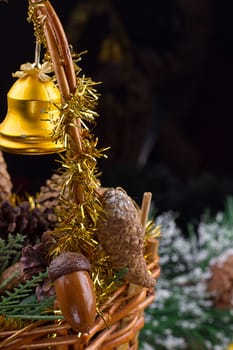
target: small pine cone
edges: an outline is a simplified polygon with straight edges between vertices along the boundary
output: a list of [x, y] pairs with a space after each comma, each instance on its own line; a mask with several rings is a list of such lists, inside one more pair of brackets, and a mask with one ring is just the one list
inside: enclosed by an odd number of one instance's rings
[[45, 279], [42, 284], [38, 285], [36, 288], [35, 294], [38, 301], [42, 301], [47, 298], [55, 295], [55, 290], [54, 283], [52, 283], [50, 279]]
[[[21, 256], [20, 263], [22, 267], [24, 278], [26, 280], [32, 278], [33, 275], [45, 271], [49, 264], [48, 258], [48, 250], [51, 246], [52, 241], [51, 240], [51, 236], [49, 231], [46, 231], [42, 237], [41, 243], [34, 245], [35, 246], [29, 245], [25, 246], [22, 250], [22, 254]], [[54, 295], [55, 293], [55, 289], [53, 284], [50, 279], [47, 278], [42, 281], [42, 283], [36, 287], [35, 295], [38, 301], [42, 301], [44, 299]]]
[[12, 233], [15, 231], [16, 225], [16, 218], [19, 212], [18, 207], [17, 209], [12, 206], [9, 201], [5, 201], [1, 203], [0, 210], [0, 237], [4, 239], [7, 238], [8, 233]]
[[139, 211], [134, 202], [122, 189], [116, 188], [118, 189], [108, 189], [103, 192], [101, 199], [104, 211], [106, 215], [97, 222], [97, 237], [105, 252], [110, 258], [112, 267], [118, 269], [127, 269], [125, 279], [135, 284], [149, 288], [154, 286], [155, 281], [149, 274], [144, 256], [144, 230], [140, 221]]
[[221, 256], [211, 263], [210, 268], [211, 275], [205, 282], [207, 287], [207, 291], [211, 293], [213, 302], [216, 307], [226, 309], [231, 309], [233, 306], [233, 253], [232, 249], [228, 249], [230, 250], [226, 252]]
[[43, 233], [49, 229], [53, 228], [56, 222], [56, 217], [51, 209], [47, 209], [43, 212], [38, 208], [31, 208], [30, 203], [25, 201], [21, 203], [17, 206], [13, 206], [10, 202], [4, 201], [0, 207], [0, 238], [6, 238], [9, 233], [19, 233], [27, 236], [29, 242], [33, 244], [37, 239], [41, 237]]
[[37, 205], [43, 213], [46, 209], [53, 209], [57, 207], [59, 203], [59, 197], [61, 193], [62, 185], [63, 184], [62, 177], [57, 174], [53, 174], [51, 178], [46, 181], [46, 185], [41, 187], [40, 191], [37, 195], [35, 200]]
[[20, 262], [22, 264], [24, 273], [25, 279], [30, 279], [33, 275], [38, 273], [44, 271], [48, 265], [48, 263], [46, 257], [46, 253], [47, 253], [42, 242], [33, 246], [32, 245], [28, 245], [23, 248], [21, 257]]
[[7, 170], [7, 165], [4, 159], [2, 152], [0, 150], [0, 203], [5, 200], [9, 200], [10, 199], [13, 186], [11, 180], [10, 176]]

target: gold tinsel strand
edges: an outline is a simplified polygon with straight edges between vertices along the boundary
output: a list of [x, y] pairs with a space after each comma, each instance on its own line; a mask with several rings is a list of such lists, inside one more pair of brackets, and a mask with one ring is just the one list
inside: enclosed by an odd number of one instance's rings
[[29, 322], [28, 320], [23, 320], [18, 318], [14, 318], [8, 317], [0, 316], [0, 328], [2, 332], [4, 331], [15, 330], [20, 329], [26, 326]]
[[38, 3], [34, 4], [29, 0], [28, 12], [28, 16], [27, 19], [30, 24], [30, 21], [33, 25], [34, 29], [34, 34], [36, 38], [37, 41], [44, 45], [44, 46], [47, 50], [47, 45], [43, 30], [41, 23], [47, 19], [45, 18], [42, 19], [37, 17], [35, 13], [34, 7], [39, 5], [43, 6], [43, 3], [47, 0], [39, 0]]
[[153, 238], [156, 239], [160, 237], [161, 237], [161, 226], [155, 224], [154, 220], [148, 220], [146, 224], [145, 233], [145, 243], [147, 242], [149, 238]]
[[[75, 124], [75, 120], [79, 120], [84, 130], [80, 130], [86, 138], [85, 131], [89, 131], [89, 129], [86, 123], [96, 124], [96, 119], [99, 115], [93, 110], [96, 108], [99, 96], [94, 88], [98, 83], [93, 82], [91, 78], [86, 78], [85, 76], [79, 77], [78, 75], [81, 70], [76, 68], [77, 80], [78, 84], [75, 93], [70, 96], [69, 100], [64, 103], [61, 110], [60, 119], [59, 123], [55, 126], [54, 131], [53, 137], [56, 139], [64, 138], [67, 132], [67, 126]], [[79, 55], [76, 56], [79, 57]]]
[[[97, 158], [106, 157], [105, 153], [106, 149], [97, 149], [98, 139], [89, 131], [89, 125], [95, 125], [95, 120], [98, 115], [94, 110], [97, 103], [98, 97], [96, 90], [92, 87], [96, 84], [89, 78], [82, 76], [82, 78], [77, 77], [78, 84], [76, 91], [69, 100], [65, 102], [61, 110], [61, 118], [59, 123], [55, 129], [54, 136], [57, 138], [66, 137], [66, 131], [70, 124], [75, 125], [78, 119], [82, 127], [80, 131], [81, 137], [82, 149], [81, 153], [74, 157], [71, 146], [67, 143], [67, 149], [65, 154], [60, 156], [60, 160], [61, 166], [59, 170], [64, 179], [64, 186], [62, 193], [68, 192], [68, 200], [62, 197], [57, 212], [59, 223], [51, 234], [56, 241], [56, 246], [51, 249], [49, 257], [53, 258], [65, 250], [83, 252], [88, 256], [92, 265], [92, 277], [96, 291], [97, 305], [100, 305], [113, 291], [119, 285], [113, 283], [115, 277], [115, 273], [107, 264], [108, 259], [99, 250], [99, 243], [96, 236], [96, 222], [103, 213], [102, 207], [97, 195], [96, 191], [100, 185], [98, 168], [97, 167]], [[85, 201], [78, 204], [72, 200], [72, 183], [77, 183], [82, 185]], [[76, 69], [78, 75], [81, 69]]]

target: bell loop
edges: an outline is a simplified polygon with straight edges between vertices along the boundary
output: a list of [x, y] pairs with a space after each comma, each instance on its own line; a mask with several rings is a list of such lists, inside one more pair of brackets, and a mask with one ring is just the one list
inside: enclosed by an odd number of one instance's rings
[[35, 54], [35, 60], [33, 65], [36, 67], [41, 68], [40, 60], [41, 50], [41, 43], [37, 40], [36, 39]]

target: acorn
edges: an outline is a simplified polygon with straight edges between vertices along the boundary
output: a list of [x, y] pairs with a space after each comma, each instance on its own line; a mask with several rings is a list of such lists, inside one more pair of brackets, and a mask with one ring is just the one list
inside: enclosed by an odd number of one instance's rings
[[97, 237], [105, 252], [109, 257], [113, 268], [118, 269], [126, 270], [125, 280], [140, 286], [149, 288], [154, 287], [155, 282], [148, 270], [144, 255], [144, 251], [145, 231], [141, 222], [140, 211], [136, 204], [128, 194], [121, 188], [111, 188], [100, 191], [100, 197], [105, 215], [98, 220], [97, 225]]
[[96, 298], [93, 283], [90, 277], [89, 270], [90, 272], [91, 266], [89, 260], [82, 254], [74, 252], [62, 252], [59, 256], [52, 260], [49, 266], [48, 273], [50, 279], [54, 280], [57, 301], [64, 318], [71, 327], [73, 329], [77, 332], [88, 333], [94, 323], [96, 315]]

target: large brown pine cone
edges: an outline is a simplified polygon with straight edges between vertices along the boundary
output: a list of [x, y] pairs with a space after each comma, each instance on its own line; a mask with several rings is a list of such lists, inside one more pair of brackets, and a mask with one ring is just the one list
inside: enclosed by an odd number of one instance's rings
[[113, 268], [125, 270], [125, 279], [132, 283], [149, 288], [154, 287], [155, 281], [147, 270], [147, 266], [144, 257], [144, 246], [145, 232], [140, 220], [140, 212], [132, 198], [121, 188], [110, 188], [105, 190], [100, 198], [102, 203], [105, 214], [106, 215], [98, 220], [96, 234], [105, 252], [110, 258], [111, 264]]
[[0, 203], [5, 200], [9, 200], [12, 191], [13, 185], [11, 181], [11, 179], [7, 169], [7, 165], [4, 158], [3, 154], [0, 150]]

